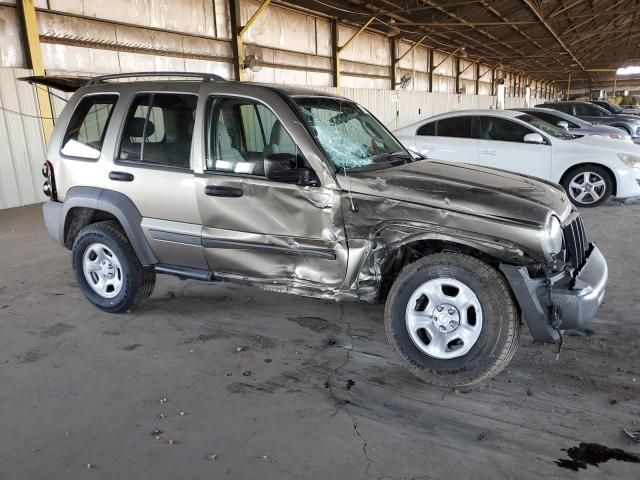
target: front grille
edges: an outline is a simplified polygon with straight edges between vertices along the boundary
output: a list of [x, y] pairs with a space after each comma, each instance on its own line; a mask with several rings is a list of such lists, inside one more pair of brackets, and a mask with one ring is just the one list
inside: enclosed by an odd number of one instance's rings
[[578, 214], [567, 224], [563, 228], [564, 239], [566, 255], [566, 262], [575, 268], [581, 268], [586, 259], [589, 246], [584, 226], [580, 215]]

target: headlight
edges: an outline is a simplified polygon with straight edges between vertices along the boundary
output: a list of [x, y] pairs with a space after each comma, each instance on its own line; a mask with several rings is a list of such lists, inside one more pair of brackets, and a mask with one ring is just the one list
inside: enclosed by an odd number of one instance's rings
[[560, 252], [563, 245], [563, 234], [560, 222], [555, 216], [552, 216], [546, 226], [543, 239], [543, 248], [546, 255], [550, 257]]
[[620, 160], [626, 165], [632, 167], [636, 166], [636, 165], [640, 164], [640, 156], [631, 154], [622, 153], [618, 153], [617, 155]]
[[618, 133], [614, 134], [610, 134], [609, 137], [610, 139], [627, 141], [631, 142], [631, 137], [627, 134], [622, 134], [624, 133], [616, 134]]

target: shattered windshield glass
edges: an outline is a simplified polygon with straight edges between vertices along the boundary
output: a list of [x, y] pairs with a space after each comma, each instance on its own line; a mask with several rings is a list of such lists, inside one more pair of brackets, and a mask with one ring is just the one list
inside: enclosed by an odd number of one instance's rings
[[294, 99], [304, 116], [313, 133], [329, 159], [337, 169], [346, 171], [368, 167], [377, 164], [387, 163], [391, 166], [398, 163], [405, 163], [415, 159], [387, 131], [379, 122], [360, 106], [353, 102], [336, 98], [318, 97], [299, 97]]

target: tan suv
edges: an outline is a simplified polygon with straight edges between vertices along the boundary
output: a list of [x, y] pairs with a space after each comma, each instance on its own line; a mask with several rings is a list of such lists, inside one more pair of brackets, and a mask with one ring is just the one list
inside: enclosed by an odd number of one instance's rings
[[[275, 291], [339, 300], [386, 302], [385, 326], [389, 341], [409, 369], [420, 378], [441, 385], [470, 385], [490, 378], [506, 366], [517, 348], [522, 315], [537, 342], [559, 342], [563, 330], [579, 327], [592, 320], [602, 300], [607, 279], [607, 265], [599, 250], [588, 242], [581, 218], [558, 185], [516, 174], [469, 165], [434, 162], [404, 149], [388, 130], [360, 105], [338, 96], [294, 88], [226, 81], [211, 74], [162, 73], [105, 76], [87, 80], [46, 78], [30, 79], [68, 90], [77, 89], [59, 119], [47, 153], [45, 190], [52, 199], [44, 205], [44, 220], [51, 236], [71, 250], [77, 281], [85, 296], [97, 307], [113, 314], [130, 310], [151, 296], [157, 272], [206, 281], [230, 281]], [[139, 79], [159, 75], [153, 82]]]

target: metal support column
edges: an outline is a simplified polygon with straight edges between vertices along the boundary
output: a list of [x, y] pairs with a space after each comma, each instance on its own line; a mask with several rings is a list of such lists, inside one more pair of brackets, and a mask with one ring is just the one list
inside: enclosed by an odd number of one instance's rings
[[265, 0], [262, 4], [251, 17], [246, 24], [241, 26], [241, 17], [240, 0], [230, 0], [230, 15], [232, 35], [232, 46], [234, 58], [234, 73], [236, 80], [241, 81], [245, 79], [244, 70], [244, 46], [243, 37], [254, 21], [261, 15], [271, 2], [271, 0]]
[[433, 84], [434, 56], [434, 52], [432, 48], [430, 48], [428, 52], [428, 92], [433, 92]]
[[571, 85], [571, 72], [569, 72], [568, 75], [568, 82], [566, 92], [566, 96], [565, 100], [569, 101], [569, 97]]
[[[397, 65], [400, 60], [398, 57], [398, 47], [399, 49], [398, 41], [396, 37], [392, 37], [388, 40], [390, 41], [391, 65], [391, 90], [395, 90], [397, 86]], [[401, 56], [404, 57], [405, 55]]]
[[[35, 9], [33, 0], [20, 0], [17, 2], [18, 10], [24, 35], [25, 49], [27, 52], [30, 66], [34, 76], [41, 76], [45, 75], [45, 71], [43, 62]], [[47, 88], [36, 86], [36, 91], [39, 108], [41, 125], [45, 140], [48, 144], [53, 128], [53, 113], [50, 96]]]
[[454, 70], [455, 76], [455, 92], [456, 94], [460, 94], [460, 73], [461, 75], [460, 68], [460, 57], [455, 56], [455, 60], [454, 64], [455, 72]]
[[479, 95], [480, 72], [480, 62], [476, 63], [475, 72], [475, 95]]

